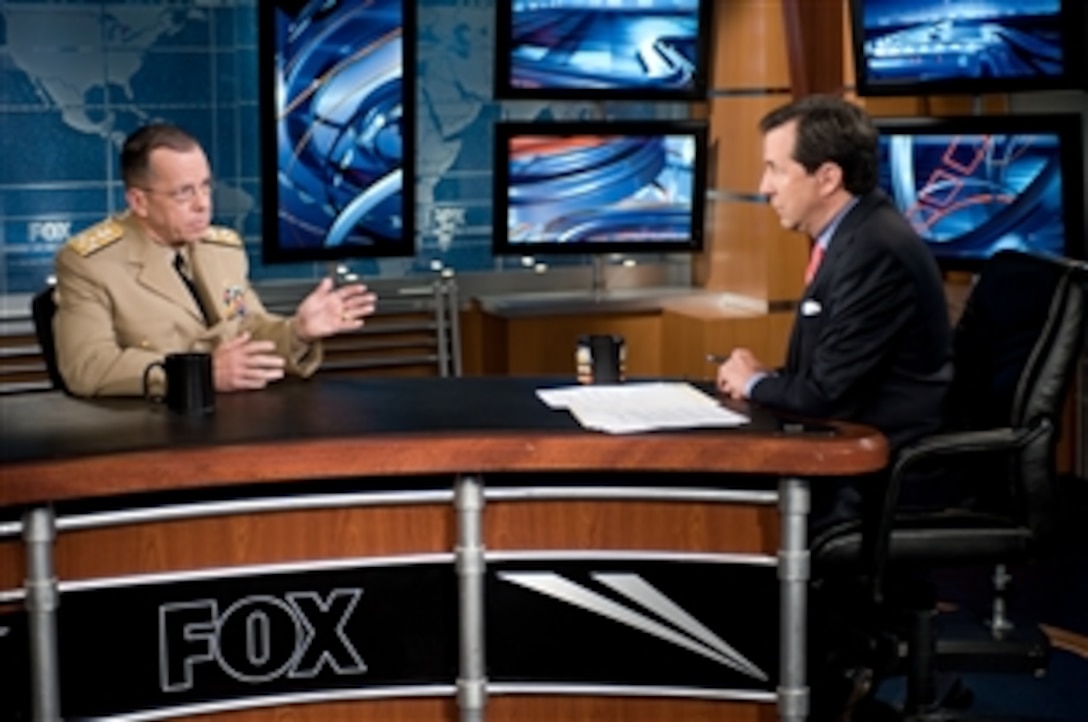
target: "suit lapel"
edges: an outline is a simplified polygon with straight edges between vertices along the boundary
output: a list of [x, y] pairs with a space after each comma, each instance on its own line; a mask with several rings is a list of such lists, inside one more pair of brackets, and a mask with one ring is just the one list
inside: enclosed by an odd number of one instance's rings
[[141, 242], [131, 244], [130, 260], [137, 268], [137, 282], [150, 291], [167, 299], [203, 324], [204, 319], [194, 300], [172, 266], [173, 255], [171, 251], [156, 244], [149, 239], [143, 238]]
[[871, 212], [881, 201], [882, 195], [878, 192], [874, 192], [862, 197], [859, 201], [843, 218], [833, 235], [825, 255], [810, 285], [804, 289], [793, 327], [787, 353], [787, 369], [795, 373], [809, 363], [810, 346], [815, 344], [815, 339], [802, 339], [802, 317], [806, 315], [806, 305], [817, 304], [820, 313], [829, 312], [825, 305], [828, 298], [827, 290], [834, 281], [836, 267], [853, 242], [854, 230]]
[[819, 269], [810, 286], [806, 291], [805, 298], [813, 295], [822, 296], [824, 289], [831, 281], [834, 275], [833, 271], [844, 254], [848, 253], [853, 241], [855, 229], [886, 199], [883, 193], [878, 190], [861, 197], [856, 205], [848, 211], [835, 231]]

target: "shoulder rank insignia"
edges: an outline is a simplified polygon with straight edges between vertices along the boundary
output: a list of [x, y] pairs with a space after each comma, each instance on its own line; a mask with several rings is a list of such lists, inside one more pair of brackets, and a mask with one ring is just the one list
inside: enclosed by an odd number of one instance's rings
[[220, 245], [242, 247], [243, 241], [240, 235], [234, 230], [230, 228], [219, 226], [210, 226], [203, 239], [206, 242]]
[[100, 222], [82, 231], [69, 239], [67, 243], [78, 255], [85, 257], [114, 243], [124, 235], [125, 229], [116, 219], [111, 218]]

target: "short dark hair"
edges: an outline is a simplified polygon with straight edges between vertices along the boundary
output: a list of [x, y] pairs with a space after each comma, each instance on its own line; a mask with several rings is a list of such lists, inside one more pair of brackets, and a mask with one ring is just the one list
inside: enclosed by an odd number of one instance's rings
[[125, 140], [120, 155], [120, 165], [122, 178], [126, 187], [132, 187], [146, 183], [149, 172], [149, 158], [152, 151], [159, 148], [167, 148], [181, 153], [200, 147], [199, 141], [188, 132], [176, 126], [165, 123], [154, 123], [142, 127], [130, 134]]
[[876, 188], [878, 165], [878, 132], [868, 114], [861, 108], [839, 97], [826, 95], [815, 95], [805, 97], [771, 111], [761, 119], [759, 127], [763, 134], [793, 121], [797, 121], [797, 134], [792, 157], [811, 174], [825, 162], [833, 162], [842, 169], [844, 185], [847, 191], [855, 195], [862, 195]]

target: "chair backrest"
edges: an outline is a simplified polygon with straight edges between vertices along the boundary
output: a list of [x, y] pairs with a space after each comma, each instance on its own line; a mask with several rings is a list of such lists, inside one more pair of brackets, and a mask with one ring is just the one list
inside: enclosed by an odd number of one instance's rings
[[[949, 396], [948, 420], [956, 430], [979, 430], [1006, 427], [1026, 431], [1024, 447], [1013, 464], [999, 460], [982, 474], [976, 467], [969, 476], [985, 486], [969, 489], [985, 509], [997, 505], [1003, 513], [1020, 512], [1021, 519], [1039, 539], [1051, 531], [1056, 516], [1054, 492], [1054, 459], [1063, 408], [1081, 350], [1085, 328], [1084, 269], [1070, 261], [1004, 250], [990, 259], [981, 271], [955, 330], [954, 349], [956, 374]], [[1005, 479], [1003, 487], [996, 481]]]
[[31, 308], [36, 337], [38, 341], [49, 378], [54, 388], [67, 392], [67, 388], [59, 371], [57, 363], [52, 321], [56, 310], [53, 287], [51, 285], [34, 295], [31, 302]]

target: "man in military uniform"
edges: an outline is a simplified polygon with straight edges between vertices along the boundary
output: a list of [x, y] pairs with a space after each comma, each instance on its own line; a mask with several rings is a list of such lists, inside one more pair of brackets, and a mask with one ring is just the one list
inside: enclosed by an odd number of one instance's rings
[[[153, 123], [128, 137], [121, 152], [121, 170], [126, 189], [127, 211], [107, 219], [70, 239], [56, 256], [56, 312], [54, 326], [58, 367], [71, 393], [87, 396], [142, 395], [145, 368], [172, 352], [203, 350], [211, 352], [215, 387], [222, 392], [262, 388], [289, 373], [305, 377], [315, 372], [321, 360], [321, 338], [360, 328], [374, 309], [375, 298], [361, 283], [335, 288], [330, 278], [322, 280], [289, 318], [267, 312], [248, 281], [248, 264], [241, 238], [232, 230], [210, 225], [212, 209], [210, 164], [198, 141], [179, 127]], [[162, 377], [151, 374], [152, 390], [161, 390]]]

